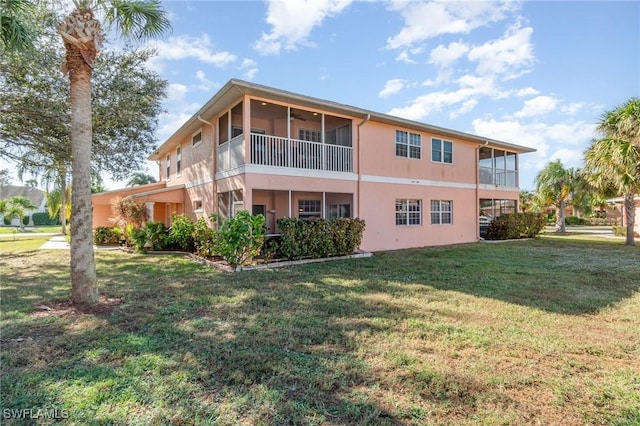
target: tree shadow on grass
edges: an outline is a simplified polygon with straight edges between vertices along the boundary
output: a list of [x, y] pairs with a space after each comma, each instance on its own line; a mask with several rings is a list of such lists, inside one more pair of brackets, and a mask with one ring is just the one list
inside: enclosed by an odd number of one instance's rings
[[[137, 271], [124, 262], [108, 260], [104, 266], [113, 274], [104, 289], [109, 297], [123, 297], [124, 302], [108, 313], [64, 315], [44, 321], [31, 313], [30, 319], [13, 324], [3, 335], [3, 408], [56, 407], [68, 409], [73, 424], [104, 424], [138, 422], [151, 423], [234, 424], [239, 421], [254, 424], [418, 424], [428, 419], [428, 404], [445, 402], [456, 417], [463, 418], [473, 414], [475, 402], [487, 388], [471, 378], [420, 370], [407, 373], [404, 389], [420, 401], [409, 407], [399, 401], [400, 409], [373, 396], [373, 389], [386, 379], [358, 354], [358, 336], [391, 333], [413, 313], [394, 303], [391, 297], [363, 298], [370, 293], [391, 294], [404, 291], [402, 285], [367, 281], [339, 284], [336, 271], [323, 275], [308, 271], [259, 271], [239, 275], [223, 274], [169, 261], [141, 267]], [[21, 289], [38, 293], [37, 287]], [[176, 270], [161, 269], [173, 265]]]

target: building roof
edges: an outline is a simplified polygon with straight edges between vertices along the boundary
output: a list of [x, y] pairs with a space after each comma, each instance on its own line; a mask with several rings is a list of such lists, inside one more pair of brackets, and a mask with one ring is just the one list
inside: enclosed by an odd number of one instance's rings
[[40, 189], [28, 186], [2, 185], [0, 188], [0, 199], [9, 199], [15, 196], [22, 196], [28, 198], [35, 206], [40, 207], [45, 198], [45, 193]]
[[358, 117], [364, 120], [370, 119], [374, 121], [416, 130], [475, 141], [483, 144], [488, 143], [495, 147], [501, 147], [523, 153], [536, 151], [535, 149], [450, 129], [423, 123], [365, 109], [270, 87], [237, 79], [231, 79], [204, 105], [190, 118], [149, 157], [150, 160], [158, 160], [163, 147], [168, 145], [185, 132], [192, 133], [206, 121], [205, 117], [212, 117], [226, 109], [242, 95], [247, 95], [266, 98], [322, 110], [333, 113]]

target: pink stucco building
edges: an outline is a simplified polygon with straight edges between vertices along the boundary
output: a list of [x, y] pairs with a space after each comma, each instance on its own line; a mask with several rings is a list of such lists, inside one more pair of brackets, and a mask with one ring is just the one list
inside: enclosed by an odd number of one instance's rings
[[361, 249], [372, 251], [472, 242], [479, 238], [480, 219], [517, 211], [519, 155], [534, 150], [518, 145], [494, 140], [239, 80], [231, 80], [150, 156], [159, 166], [159, 183], [94, 195], [94, 226], [109, 226], [110, 201], [113, 197], [131, 195], [148, 206], [152, 219], [170, 225], [172, 213], [185, 213], [194, 220], [215, 213], [228, 218], [241, 209], [265, 215], [269, 233], [278, 233], [277, 219], [283, 217], [358, 217], [367, 221]]

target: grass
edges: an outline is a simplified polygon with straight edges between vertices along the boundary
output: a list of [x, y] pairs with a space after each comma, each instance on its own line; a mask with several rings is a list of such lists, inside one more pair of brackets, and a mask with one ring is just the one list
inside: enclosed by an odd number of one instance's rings
[[[2, 277], [1, 409], [54, 408], [68, 412], [65, 424], [218, 424], [222, 425], [341, 424], [464, 424], [640, 425], [640, 249], [604, 239], [548, 236], [535, 241], [464, 245], [379, 253], [370, 258], [233, 274], [215, 271], [176, 255], [148, 256], [99, 251], [95, 253], [104, 301], [99, 309], [81, 311], [69, 306], [69, 252], [37, 250], [44, 239], [15, 242], [0, 241]], [[2, 424], [22, 424], [5, 416]], [[44, 304], [54, 309], [37, 309]]]
[[15, 234], [21, 236], [25, 234], [40, 233], [60, 233], [61, 228], [60, 224], [55, 226], [47, 226], [31, 227], [27, 227], [24, 229], [20, 229], [20, 227], [12, 226], [0, 226], [0, 234]]

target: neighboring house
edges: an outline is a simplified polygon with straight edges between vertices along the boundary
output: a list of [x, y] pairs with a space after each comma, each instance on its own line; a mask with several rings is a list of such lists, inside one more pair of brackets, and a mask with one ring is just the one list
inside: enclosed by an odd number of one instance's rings
[[[607, 200], [607, 202], [611, 203], [615, 206], [615, 210], [619, 211], [621, 218], [621, 222], [622, 226], [626, 226], [626, 216], [624, 204], [624, 197], [620, 197], [611, 199]], [[635, 212], [634, 219], [634, 231], [635, 235], [640, 236], [640, 196], [636, 196], [634, 199], [634, 208]]]
[[372, 251], [472, 242], [479, 239], [479, 216], [494, 217], [507, 212], [517, 212], [519, 155], [535, 150], [514, 144], [494, 140], [239, 80], [231, 80], [149, 157], [159, 165], [159, 183], [94, 195], [94, 226], [109, 226], [110, 201], [113, 197], [130, 195], [147, 204], [152, 219], [170, 225], [172, 213], [184, 213], [193, 219], [216, 214], [228, 218], [241, 209], [266, 216], [267, 233], [278, 233], [277, 219], [284, 217], [314, 218], [359, 217], [367, 222], [361, 249]]
[[[42, 190], [28, 186], [4, 185], [0, 187], [0, 199], [7, 200], [15, 196], [23, 196], [31, 200], [32, 204], [38, 207], [34, 210], [25, 210], [25, 215], [30, 217], [29, 225], [33, 225], [33, 221], [32, 217], [33, 213], [47, 212], [46, 201], [46, 195]], [[22, 226], [22, 218], [19, 219], [15, 218], [12, 221], [11, 226]], [[5, 222], [0, 222], [2, 225]]]

